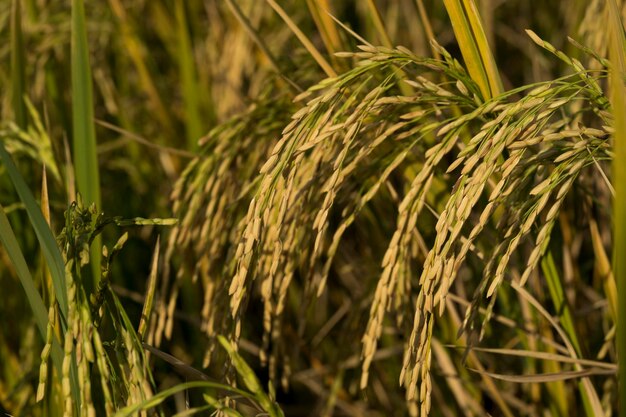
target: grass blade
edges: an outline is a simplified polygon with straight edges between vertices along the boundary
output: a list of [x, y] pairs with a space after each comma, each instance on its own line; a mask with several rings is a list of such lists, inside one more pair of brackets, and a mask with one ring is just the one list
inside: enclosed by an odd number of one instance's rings
[[443, 0], [452, 24], [455, 35], [466, 66], [471, 77], [478, 85], [485, 99], [490, 98], [491, 94], [485, 70], [480, 59], [480, 55], [474, 40], [469, 23], [465, 14], [461, 3], [457, 0]]
[[273, 0], [266, 0], [267, 2], [288, 26], [300, 41], [309, 53], [323, 70], [328, 77], [336, 77], [337, 73], [328, 62], [320, 53], [309, 39], [282, 8], [280, 5]]
[[475, 43], [479, 52], [482, 64], [486, 73], [492, 97], [502, 93], [503, 89], [499, 73], [491, 50], [488, 41], [481, 19], [480, 15], [473, 0], [463, 0], [463, 2], [468, 21], [469, 21]]
[[178, 56], [182, 85], [182, 89], [185, 112], [187, 145], [188, 149], [193, 150], [197, 148], [197, 142], [203, 133], [203, 129], [200, 116], [199, 105], [199, 94], [200, 90], [197, 80], [190, 37], [188, 32], [189, 28], [186, 15], [185, 6], [185, 2], [180, 1], [175, 3], [175, 12], [177, 28], [178, 44]]
[[119, 0], [109, 0], [109, 4], [112, 11], [118, 20], [121, 32], [120, 36], [123, 42], [126, 51], [137, 72], [138, 81], [141, 88], [147, 97], [148, 104], [157, 115], [157, 119], [168, 134], [174, 135], [176, 131], [173, 125], [173, 121], [171, 116], [171, 112], [167, 110], [162, 98], [150, 73], [150, 66], [147, 57], [147, 53], [137, 33], [134, 23], [127, 14], [121, 1]]
[[[38, 239], [52, 279], [56, 299], [59, 305], [61, 329], [62, 337], [68, 328], [67, 320], [68, 308], [64, 262], [53, 234], [51, 230], [25, 181], [17, 169], [11, 157], [0, 141], [0, 159], [3, 163], [25, 208]], [[11, 259], [21, 271], [20, 279], [28, 297], [40, 331], [44, 340], [46, 340], [46, 329], [48, 321], [47, 313], [40, 295], [34, 288], [28, 269], [24, 269], [25, 263], [15, 237], [7, 222], [0, 228], [1, 238], [6, 247], [8, 246], [4, 239], [11, 245]], [[76, 365], [74, 360], [71, 364], [70, 375], [70, 386], [72, 398], [79, 400], [79, 388]], [[53, 362], [60, 375], [63, 361], [63, 353], [59, 342], [53, 338], [52, 353]], [[11, 242], [12, 235], [15, 242]], [[42, 312], [46, 317], [41, 317]], [[2, 215], [6, 218], [2, 209]]]
[[248, 34], [263, 53], [276, 73], [290, 85], [298, 91], [302, 93], [303, 89], [285, 75], [281, 69], [276, 59], [271, 52], [265, 41], [261, 37], [258, 32], [252, 25], [247, 17], [243, 13], [235, 1], [231, 0], [226, 0], [227, 5], [235, 16], [238, 21], [244, 28]]
[[444, 4], [449, 15], [456, 38], [469, 73], [472, 78], [478, 85], [485, 100], [498, 95], [502, 92], [502, 85], [493, 56], [490, 50], [484, 30], [476, 7], [472, 0], [444, 0]]
[[373, 22], [375, 28], [384, 46], [390, 48], [393, 46], [389, 36], [383, 22], [382, 18], [374, 0], [368, 0], [367, 3]]
[[605, 294], [609, 303], [609, 311], [614, 322], [617, 322], [618, 302], [617, 287], [609, 259], [605, 251], [597, 224], [595, 220], [590, 220], [590, 230], [593, 250], [595, 258], [594, 273], [603, 286]]
[[[471, 347], [471, 350], [481, 352], [520, 357], [538, 359], [548, 361], [553, 361], [565, 363], [578, 364], [582, 366], [586, 366], [605, 369], [615, 372], [617, 369], [616, 364], [594, 360], [590, 360], [575, 358], [568, 356], [547, 352], [543, 352], [534, 350], [510, 349], [506, 348], [493, 348]], [[465, 348], [461, 346], [452, 346], [458, 348]]]
[[[546, 277], [551, 299], [557, 312], [559, 312], [559, 320], [568, 336], [570, 342], [578, 357], [582, 357], [582, 353], [575, 326], [572, 313], [566, 298], [559, 273], [557, 269], [551, 252], [547, 252], [546, 256], [542, 259], [541, 263], [542, 269]], [[593, 386], [587, 378], [578, 382], [579, 389], [587, 415], [592, 416], [598, 415], [596, 410], [601, 409], [599, 398]], [[577, 370], [581, 370], [580, 366], [576, 366]]]
[[24, 47], [21, 20], [21, 0], [13, 0], [11, 11], [11, 92], [11, 96], [14, 116], [16, 123], [20, 128], [25, 129], [27, 122], [27, 114], [23, 98], [25, 94], [25, 66]]
[[576, 379], [596, 375], [611, 375], [615, 371], [606, 369], [594, 368], [572, 371], [564, 371], [556, 373], [548, 373], [532, 375], [508, 375], [489, 372], [472, 369], [471, 370], [478, 373], [488, 375], [493, 378], [509, 382], [526, 384], [529, 383], [544, 383], [556, 381], [561, 381], [571, 379]]
[[244, 391], [219, 383], [207, 381], [193, 381], [191, 382], [183, 383], [162, 391], [154, 396], [142, 402], [130, 405], [118, 411], [113, 417], [129, 417], [135, 415], [140, 411], [149, 409], [157, 406], [170, 396], [182, 391], [194, 388], [216, 389], [225, 390], [241, 395], [247, 398], [252, 398], [249, 394]]
[[421, 22], [429, 45], [434, 58], [438, 60], [442, 58], [441, 57], [439, 51], [433, 46], [433, 42], [436, 40], [432, 26], [424, 5], [423, 0], [416, 0], [416, 6], [417, 6]]
[[283, 414], [279, 407], [273, 402], [263, 389], [261, 384], [254, 372], [250, 367], [238, 353], [234, 344], [222, 336], [218, 336], [218, 340], [222, 346], [227, 352], [237, 372], [242, 378], [244, 383], [264, 410], [267, 411], [270, 417], [282, 417]]
[[[87, 205], [94, 203], [99, 210], [101, 208], [99, 172], [98, 165], [93, 107], [92, 81], [87, 40], [86, 26], [83, 0], [72, 0], [71, 49], [72, 112], [73, 116], [73, 159], [78, 189]], [[91, 250], [93, 278], [92, 288], [96, 288], [100, 276], [101, 240], [98, 236], [94, 241]]]
[[[35, 319], [36, 324], [44, 342], [46, 338], [48, 320], [48, 314], [40, 294], [37, 289], [22, 252], [5, 213], [4, 209], [0, 204], [0, 241], [4, 247], [15, 268], [16, 273], [19, 278], [24, 290]], [[58, 371], [61, 371], [62, 363], [62, 353], [58, 341], [54, 337], [52, 345], [52, 356], [53, 362]]]
[[312, 17], [321, 36], [327, 51], [331, 55], [340, 50], [342, 46], [341, 40], [335, 24], [329, 14], [329, 11], [332, 10], [329, 0], [307, 0], [307, 5]]
[[[580, 357], [577, 353], [579, 351], [578, 344], [575, 334], [570, 334], [568, 330], [564, 330], [542, 305], [515, 281], [511, 283], [512, 288], [527, 300], [552, 326], [562, 339], [566, 346], [572, 358]], [[585, 409], [587, 415], [593, 416], [602, 415], [602, 407], [596, 391], [589, 378], [583, 375], [581, 381], [579, 381], [579, 388]], [[560, 280], [550, 251], [542, 261], [542, 269], [548, 280], [552, 299], [557, 309], [562, 305], [556, 302], [554, 286], [560, 287]], [[582, 370], [581, 366], [577, 364], [575, 366], [576, 370]], [[551, 284], [550, 285], [550, 281], [555, 281]], [[562, 294], [562, 287], [560, 289]]]
[[3, 208], [0, 204], [0, 240], [5, 248], [9, 257], [13, 263], [17, 274], [23, 287], [29, 303], [34, 315], [37, 326], [42, 337], [45, 341], [46, 335], [46, 329], [48, 321], [48, 314], [41, 297], [35, 285], [22, 252]]
[[613, 179], [615, 186], [615, 198], [613, 208], [614, 247], [613, 266], [618, 293], [617, 308], [617, 348], [620, 353], [619, 358], [618, 394], [620, 415], [626, 415], [626, 362], [623, 354], [626, 350], [626, 260], [623, 255], [626, 247], [626, 166], [623, 162], [626, 157], [626, 91], [623, 80], [623, 76], [626, 72], [626, 54], [624, 50], [625, 40], [620, 10], [615, 0], [609, 0], [607, 3], [609, 12], [610, 52], [611, 69], [610, 74], [610, 97], [614, 118], [614, 126], [613, 143], [615, 155], [613, 162]]
[[0, 141], [0, 159], [4, 164], [7, 171], [21, 200], [25, 207], [31, 222], [34, 228], [45, 258], [53, 278], [55, 292], [59, 305], [62, 318], [62, 326], [65, 326], [67, 315], [68, 306], [66, 292], [65, 272], [64, 263], [59, 249], [54, 236], [43, 215], [40, 208], [22, 176], [17, 169], [12, 159]]
[[570, 307], [565, 296], [564, 289], [562, 285], [561, 280], [552, 256], [551, 252], [548, 252], [542, 261], [542, 269], [545, 275], [551, 297], [550, 297], [559, 316], [559, 320], [567, 334], [571, 343], [575, 350], [578, 357], [582, 355]]
[[156, 284], [158, 273], [158, 266], [160, 250], [160, 237], [159, 237], [155, 246], [151, 270], [148, 282], [147, 292], [141, 316], [139, 327], [137, 332], [140, 340], [143, 340], [146, 332], [147, 328], [153, 309], [153, 305], [156, 288]]

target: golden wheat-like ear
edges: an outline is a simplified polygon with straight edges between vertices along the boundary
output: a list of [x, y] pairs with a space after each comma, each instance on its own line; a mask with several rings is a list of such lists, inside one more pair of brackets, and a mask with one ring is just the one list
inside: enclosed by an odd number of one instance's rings
[[[264, 159], [257, 159], [258, 175], [251, 175], [247, 199], [235, 224], [230, 257], [224, 264], [221, 274], [233, 274], [222, 286], [229, 293], [233, 337], [237, 340], [246, 324], [243, 320], [248, 301], [258, 296], [263, 303], [261, 361], [268, 364], [271, 378], [278, 378], [280, 366], [285, 384], [295, 357], [287, 358], [283, 323], [289, 313], [288, 294], [294, 285], [305, 299], [295, 315], [300, 322], [299, 335], [306, 333], [307, 312], [327, 291], [331, 275], [346, 283], [351, 279], [337, 268], [353, 227], [363, 221], [372, 204], [392, 197], [398, 213], [381, 258], [382, 272], [374, 282], [366, 329], [360, 336], [363, 344], [360, 388], [369, 387], [371, 366], [376, 359], [385, 321], [390, 310], [398, 322], [410, 323], [400, 382], [406, 386], [408, 402], [418, 401], [424, 414], [432, 402], [431, 346], [434, 332], [447, 309], [449, 294], [470, 253], [484, 262], [483, 276], [463, 325], [475, 343], [484, 334], [511, 261], [529, 239], [536, 241], [521, 278], [525, 282], [545, 253], [561, 205], [583, 170], [595, 160], [589, 149], [606, 150], [606, 130], [572, 124], [558, 115], [570, 105], [575, 112], [581, 87], [594, 107], [604, 105], [594, 85], [583, 72], [567, 78], [573, 83], [542, 82], [511, 94], [523, 94], [522, 98], [513, 102], [508, 93], [487, 101], [479, 99], [479, 86], [443, 48], [437, 47], [444, 61], [417, 58], [404, 48], [393, 49], [363, 45], [357, 53], [338, 55], [361, 61], [353, 70], [321, 82], [296, 98], [302, 105], [291, 117], [273, 143], [267, 146]], [[434, 235], [427, 243], [419, 235], [429, 231], [418, 227], [424, 206], [435, 214]], [[409, 176], [404, 193], [386, 194], [393, 175]], [[435, 183], [449, 185], [444, 197], [434, 202], [426, 201]], [[504, 231], [500, 245], [485, 248], [485, 238], [498, 230]], [[456, 82], [434, 83], [425, 75], [434, 69]], [[185, 179], [182, 184], [207, 184], [202, 170]], [[200, 203], [196, 194], [180, 189], [191, 208]], [[489, 391], [503, 410], [509, 407], [496, 388]], [[218, 310], [207, 309], [206, 323], [219, 323]], [[475, 321], [485, 296], [489, 301], [483, 320]], [[183, 222], [182, 236], [193, 237], [193, 223]], [[410, 95], [399, 95], [399, 82], [409, 84], [413, 91]], [[244, 123], [264, 110], [255, 107], [238, 122]], [[216, 167], [209, 171], [210, 184], [225, 173]], [[216, 303], [219, 292], [210, 289], [206, 303]], [[493, 375], [482, 372], [480, 377], [494, 388]], [[417, 301], [411, 301], [412, 282], [416, 282]], [[481, 364], [473, 353], [468, 358], [474, 368]], [[397, 68], [401, 68], [407, 79], [397, 78]], [[208, 258], [210, 268], [220, 267]], [[444, 161], [452, 161], [442, 172]], [[336, 226], [330, 220], [338, 214]], [[421, 245], [421, 252], [410, 248]], [[242, 128], [238, 134], [250, 134]]]

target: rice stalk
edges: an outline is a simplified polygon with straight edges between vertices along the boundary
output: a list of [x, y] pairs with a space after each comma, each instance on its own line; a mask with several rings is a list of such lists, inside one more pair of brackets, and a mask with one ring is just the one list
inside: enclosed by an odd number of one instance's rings
[[[582, 356], [581, 349], [572, 317], [571, 311], [564, 296], [560, 278], [555, 265], [551, 254], [548, 254], [542, 261], [542, 268], [546, 276], [551, 297], [557, 311], [559, 311], [559, 318], [578, 357]], [[584, 379], [579, 384], [583, 398], [585, 409], [588, 415], [597, 415], [602, 409], [598, 395], [593, 386], [588, 379]]]
[[418, 10], [421, 22], [423, 26], [425, 35], [432, 52], [434, 58], [439, 60], [441, 58], [439, 52], [437, 48], [433, 46], [433, 42], [436, 42], [436, 38], [433, 31], [431, 23], [425, 8], [423, 0], [415, 0]]
[[374, 1], [375, 0], [368, 0], [367, 5], [370, 11], [370, 14], [373, 20], [374, 26], [375, 27], [381, 42], [383, 46], [389, 48], [393, 47], [389, 35], [386, 30], [379, 11]]
[[153, 304], [155, 296], [158, 271], [158, 266], [160, 251], [160, 237], [156, 241], [150, 275], [148, 282], [146, 298], [142, 311], [141, 318], [137, 333], [140, 340], [144, 339], [147, 329], [147, 327], [153, 313]]
[[18, 276], [23, 287], [32, 310], [40, 333], [42, 338], [46, 339], [48, 323], [47, 313], [42, 299], [35, 285], [17, 240], [6, 215], [4, 208], [0, 206], [0, 234], [3, 245], [13, 263]]
[[[572, 118], [579, 121], [588, 110], [580, 102], [601, 113], [607, 105], [586, 72], [513, 91], [483, 103], [479, 98], [480, 88], [442, 48], [444, 62], [417, 58], [405, 50], [360, 46], [361, 52], [339, 55], [360, 59], [360, 65], [338, 77], [328, 79], [295, 98], [303, 104], [282, 132], [282, 137], [269, 149], [264, 163], [256, 161], [261, 176], [249, 178], [247, 214], [242, 208], [229, 236], [241, 236], [228, 262], [210, 263], [234, 274], [228, 286], [234, 339], [242, 333], [241, 314], [256, 286], [264, 305], [262, 359], [269, 364], [271, 378], [277, 378], [285, 341], [281, 330], [288, 290], [293, 285], [303, 285], [304, 294], [322, 296], [347, 229], [368, 210], [368, 203], [381, 196], [381, 185], [407, 167], [409, 160], [420, 165], [399, 205], [397, 225], [382, 260], [382, 274], [378, 280], [363, 341], [362, 389], [368, 386], [370, 367], [381, 338], [384, 319], [390, 310], [401, 324], [405, 309], [412, 304], [407, 296], [412, 279], [410, 266], [415, 260], [413, 231], [442, 161], [459, 148], [455, 161], [445, 169], [456, 178], [436, 226], [436, 239], [423, 264], [416, 310], [401, 377], [409, 400], [418, 399], [424, 413], [429, 410], [430, 393], [429, 348], [438, 310], [440, 315], [449, 291], [471, 248], [481, 241], [483, 233], [491, 230], [492, 217], [505, 225], [505, 240], [487, 255], [482, 284], [478, 288], [465, 322], [466, 329], [484, 329], [511, 258], [537, 225], [536, 245], [521, 279], [526, 280], [548, 246], [551, 231], [563, 201], [578, 176], [599, 155], [607, 153], [607, 131], [560, 119], [558, 110], [572, 107]], [[174, 200], [185, 202], [184, 219], [176, 239], [190, 239], [201, 230], [214, 230], [197, 215], [201, 197], [192, 191], [207, 183], [202, 174], [188, 171]], [[410, 76], [410, 85], [420, 94], [415, 97], [391, 94], [396, 85], [395, 68], [400, 68]], [[384, 157], [385, 166], [375, 180], [365, 179], [366, 188], [353, 188], [353, 178], [368, 178], [365, 162]], [[456, 91], [447, 84], [435, 84], [419, 74], [420, 70], [441, 72], [455, 80]], [[491, 298], [483, 324], [476, 327], [472, 323], [483, 296]], [[206, 309], [203, 318], [211, 329], [223, 319]], [[329, 241], [329, 219], [332, 212], [343, 213]], [[219, 301], [219, 284], [206, 284], [206, 296]], [[465, 128], [477, 133], [461, 146], [459, 136]], [[204, 266], [194, 272], [213, 281], [208, 267]], [[214, 170], [209, 185], [227, 172]], [[509, 96], [524, 93], [522, 100], [509, 103]], [[459, 117], [452, 110], [456, 105], [464, 109]], [[415, 159], [417, 149], [423, 150], [424, 159]], [[210, 211], [217, 207], [216, 200], [209, 200]], [[198, 220], [206, 224], [202, 229], [192, 225]], [[382, 113], [388, 115], [385, 122], [375, 116]], [[479, 219], [472, 227], [466, 225], [470, 219]], [[350, 199], [338, 197], [357, 191]], [[428, 139], [434, 133], [437, 141], [431, 144]], [[203, 161], [191, 165], [195, 171]], [[288, 371], [287, 363], [283, 363], [283, 374]], [[387, 78], [378, 75], [388, 69]], [[204, 242], [195, 249], [203, 252]], [[315, 194], [313, 184], [323, 193]], [[314, 214], [307, 207], [318, 207]], [[393, 139], [395, 147], [386, 146]]]
[[340, 35], [331, 17], [332, 9], [331, 5], [328, 0], [307, 0], [307, 5], [318, 30], [323, 39], [324, 44], [328, 53], [333, 57], [333, 54], [339, 51], [343, 44], [341, 40]]

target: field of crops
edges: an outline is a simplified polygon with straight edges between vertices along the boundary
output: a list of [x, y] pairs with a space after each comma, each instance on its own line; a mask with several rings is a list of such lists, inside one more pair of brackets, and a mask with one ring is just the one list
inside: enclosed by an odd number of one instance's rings
[[377, 416], [626, 416], [626, 370], [617, 364], [626, 350], [626, 45], [623, 25], [626, 9], [621, 0], [522, 1], [518, 0], [111, 0], [96, 1], [4, 0], [0, 2], [0, 375], [0, 414], [15, 416]]

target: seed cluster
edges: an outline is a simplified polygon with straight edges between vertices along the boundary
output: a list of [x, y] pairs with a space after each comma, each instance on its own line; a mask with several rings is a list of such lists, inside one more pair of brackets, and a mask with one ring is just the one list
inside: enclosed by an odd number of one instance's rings
[[[183, 259], [168, 302], [162, 302], [160, 330], [170, 335], [174, 304], [184, 279], [200, 280], [204, 289], [203, 328], [210, 338], [225, 332], [237, 342], [243, 336], [247, 304], [258, 299], [262, 306], [260, 360], [269, 367], [270, 378], [286, 385], [301, 349], [291, 344], [301, 342], [317, 300], [323, 300], [329, 285], [355, 285], [351, 301], [366, 307], [365, 327], [359, 313], [348, 314], [344, 330], [362, 341], [360, 388], [365, 389], [391, 312], [399, 331], [408, 337], [399, 381], [407, 388], [407, 401], [418, 403], [422, 414], [430, 410], [432, 348], [437, 320], [446, 310], [447, 299], [462, 266], [473, 255], [485, 266], [463, 323], [465, 331], [481, 335], [492, 313], [498, 289], [507, 278], [510, 259], [524, 250], [524, 243], [535, 242], [520, 280], [523, 285], [546, 251], [559, 211], [572, 187], [588, 167], [606, 156], [609, 119], [606, 101], [595, 79], [579, 64], [531, 34], [535, 41], [574, 68], [575, 75], [540, 84], [485, 101], [461, 65], [439, 46], [442, 61], [414, 57], [408, 50], [360, 46], [360, 52], [338, 56], [357, 61], [353, 69], [339, 76], [328, 78], [282, 105], [280, 117], [266, 101], [270, 94], [228, 125], [211, 133], [204, 143], [204, 155], [193, 162], [178, 183], [173, 198], [182, 223], [170, 240], [168, 259], [173, 260], [175, 247], [190, 248], [194, 254], [191, 270]], [[355, 246], [379, 255], [380, 276], [354, 276], [356, 265], [346, 262], [346, 256]], [[394, 204], [397, 212], [395, 219], [373, 219], [377, 204]], [[368, 239], [360, 240], [356, 226], [375, 224]], [[588, 114], [599, 115], [603, 122], [597, 126], [584, 126]], [[436, 214], [434, 229], [421, 226], [431, 221], [425, 207]], [[504, 233], [496, 248], [488, 245], [494, 233]], [[434, 190], [443, 190], [440, 199], [432, 200]], [[214, 348], [210, 345], [206, 358], [207, 365]], [[477, 323], [479, 311], [484, 313], [483, 323]], [[300, 323], [288, 333], [291, 323]]]

